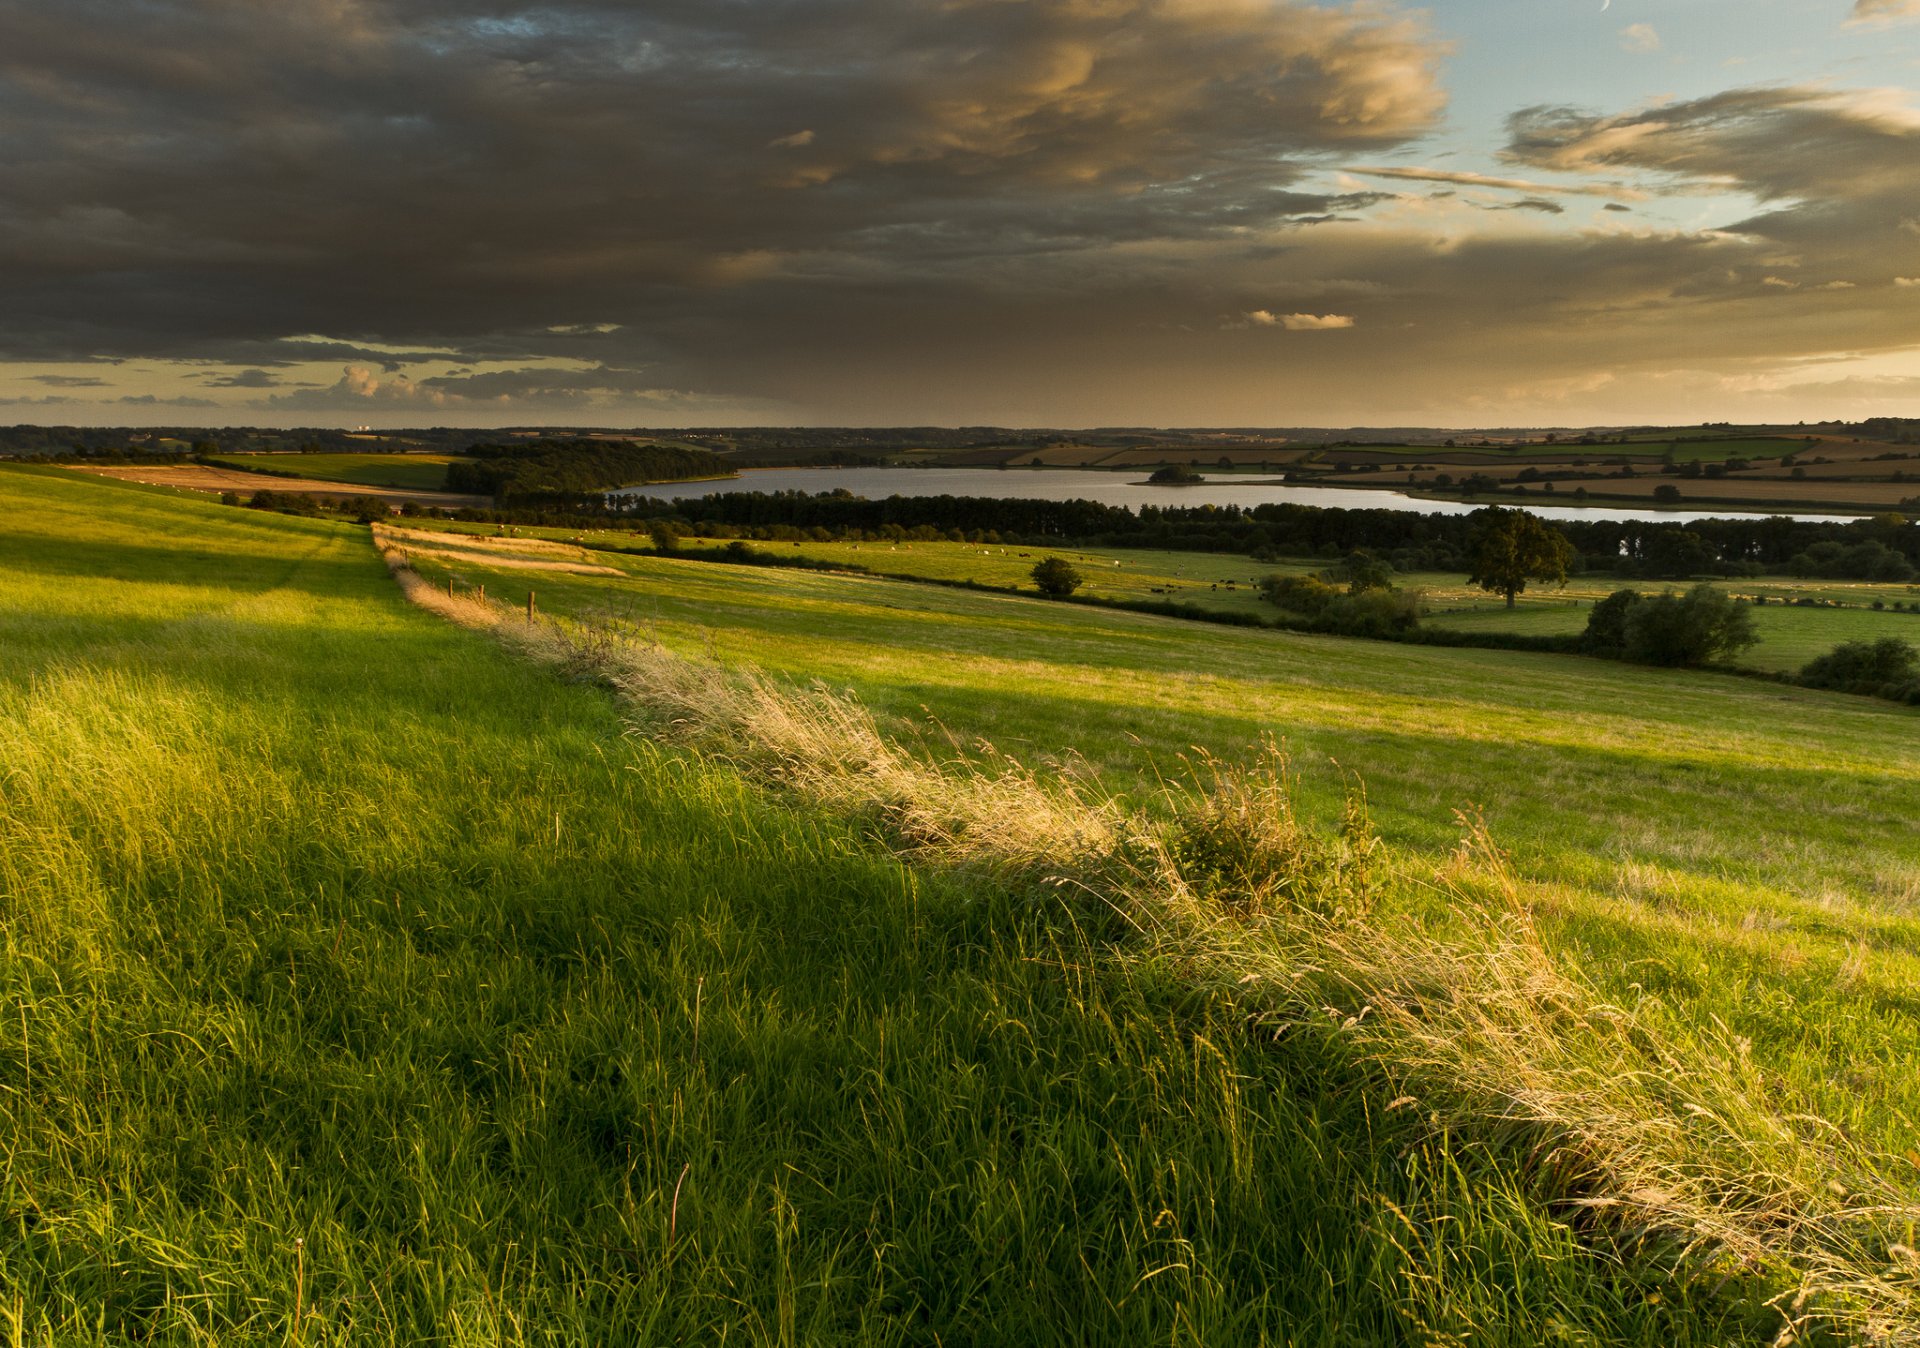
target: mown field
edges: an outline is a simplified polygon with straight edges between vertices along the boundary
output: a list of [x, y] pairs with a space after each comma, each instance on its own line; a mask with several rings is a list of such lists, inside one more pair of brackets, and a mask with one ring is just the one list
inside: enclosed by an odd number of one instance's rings
[[212, 462], [244, 469], [266, 470], [316, 480], [404, 490], [444, 490], [446, 464], [466, 461], [459, 456], [421, 453], [396, 454], [300, 453], [296, 454], [237, 454], [208, 456]]
[[[404, 603], [360, 528], [224, 508], [42, 470], [0, 469], [0, 912], [1, 918], [0, 1113], [9, 1142], [0, 1233], [0, 1310], [17, 1342], [1727, 1343], [1769, 1340], [1797, 1313], [1779, 1267], [1696, 1254], [1607, 1231], [1528, 1128], [1454, 1128], [1402, 1099], [1399, 1072], [1332, 1031], [1250, 1017], [1248, 984], [1197, 979], [1190, 956], [1102, 928], [1062, 891], [895, 859], [864, 821], [753, 786], [725, 763], [632, 734], [617, 700]], [[427, 580], [657, 637], [675, 649], [855, 688], [902, 736], [969, 758], [980, 734], [1037, 761], [1060, 757], [1149, 809], [1192, 745], [1243, 761], [1264, 732], [1287, 738], [1309, 818], [1329, 822], [1351, 773], [1362, 775], [1397, 869], [1413, 875], [1454, 848], [1453, 805], [1483, 805], [1562, 964], [1674, 1037], [1676, 1065], [1735, 1034], [1766, 1078], [1765, 1109], [1813, 1111], [1889, 1160], [1881, 1182], [1911, 1196], [1920, 855], [1912, 827], [1920, 717], [1862, 700], [1543, 657], [1415, 649], [1217, 628], [871, 579], [595, 554], [621, 575], [540, 571], [561, 556], [432, 555], [411, 558]], [[1380, 925], [1450, 923], [1436, 890], [1397, 889]]]

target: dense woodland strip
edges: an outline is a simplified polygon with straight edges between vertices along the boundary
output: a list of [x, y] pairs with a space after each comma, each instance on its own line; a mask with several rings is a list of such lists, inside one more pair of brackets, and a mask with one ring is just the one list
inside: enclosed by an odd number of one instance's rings
[[544, 440], [474, 445], [467, 451], [474, 461], [448, 464], [446, 488], [454, 492], [492, 496], [503, 503], [554, 496], [578, 496], [634, 484], [731, 476], [733, 470], [717, 454], [697, 448], [590, 439]]
[[[993, 533], [1008, 541], [1096, 547], [1124, 547], [1249, 554], [1254, 557], [1320, 555], [1338, 557], [1363, 548], [1390, 558], [1401, 570], [1458, 568], [1485, 521], [1485, 510], [1465, 515], [1424, 514], [1394, 509], [1341, 509], [1280, 502], [1252, 507], [1142, 507], [1139, 512], [1082, 500], [1063, 502], [944, 496], [867, 499], [844, 493], [729, 493], [676, 501], [641, 499], [624, 503], [624, 509], [645, 517], [674, 518], [710, 534], [716, 525], [750, 530], [823, 529], [830, 535], [883, 534], [892, 529]], [[1920, 566], [1920, 525], [1894, 514], [1841, 523], [1806, 522], [1778, 516], [1761, 519], [1711, 519], [1681, 523], [1610, 520], [1554, 521], [1580, 555], [1575, 570], [1612, 570], [1655, 578], [1681, 578], [1711, 572], [1784, 571], [1806, 554], [1820, 575], [1865, 571], [1855, 578], [1898, 580], [1900, 566]]]

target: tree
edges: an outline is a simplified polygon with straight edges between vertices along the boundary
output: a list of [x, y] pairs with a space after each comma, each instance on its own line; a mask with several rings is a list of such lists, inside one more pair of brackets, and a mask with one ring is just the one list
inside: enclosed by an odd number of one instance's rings
[[1621, 628], [1623, 657], [1634, 662], [1667, 666], [1691, 666], [1731, 658], [1759, 641], [1748, 609], [1720, 589], [1701, 583], [1681, 596], [1670, 591], [1654, 596], [1638, 596], [1627, 602]]
[[1373, 590], [1392, 590], [1393, 564], [1362, 549], [1351, 552], [1340, 566], [1329, 570], [1323, 577], [1329, 581], [1342, 580], [1346, 582], [1349, 594], [1357, 595]]
[[1489, 592], [1503, 594], [1508, 608], [1514, 607], [1517, 594], [1524, 591], [1530, 579], [1564, 584], [1575, 552], [1565, 535], [1528, 512], [1491, 507], [1477, 513], [1482, 525], [1469, 548], [1469, 582]]
[[1079, 570], [1063, 559], [1051, 556], [1035, 564], [1030, 573], [1033, 580], [1042, 593], [1050, 597], [1059, 598], [1069, 596], [1082, 585], [1084, 578]]
[[1904, 639], [1888, 636], [1872, 642], [1861, 640], [1840, 643], [1828, 653], [1809, 662], [1800, 672], [1800, 682], [1815, 687], [1870, 694], [1878, 693], [1908, 685], [1920, 688], [1920, 652]]
[[1190, 467], [1182, 465], [1168, 465], [1155, 471], [1148, 479], [1149, 483], [1159, 485], [1185, 485], [1198, 484], [1206, 481], [1202, 475]]
[[1581, 648], [1589, 653], [1617, 656], [1625, 654], [1626, 644], [1626, 625], [1629, 612], [1645, 598], [1640, 592], [1630, 589], [1621, 589], [1595, 604], [1589, 615], [1581, 640]]
[[648, 526], [649, 537], [656, 551], [664, 555], [676, 552], [679, 546], [680, 536], [672, 521], [663, 518], [649, 521]]

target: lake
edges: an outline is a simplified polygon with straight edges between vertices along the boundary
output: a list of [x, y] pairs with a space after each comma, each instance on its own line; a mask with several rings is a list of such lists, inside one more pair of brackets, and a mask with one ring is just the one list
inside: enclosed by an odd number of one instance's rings
[[[968, 468], [791, 468], [745, 470], [737, 479], [643, 486], [613, 494], [675, 500], [732, 492], [827, 492], [842, 488], [864, 498], [949, 495], [1006, 499], [1085, 500], [1139, 511], [1140, 507], [1251, 506], [1287, 502], [1321, 507], [1389, 509], [1462, 516], [1488, 504], [1423, 499], [1388, 490], [1249, 482], [1245, 475], [1211, 474], [1199, 485], [1154, 487], [1123, 473], [1071, 469], [1009, 470]], [[1709, 518], [1762, 518], [1787, 513], [1734, 510], [1660, 510], [1611, 504], [1587, 506], [1548, 505], [1531, 496], [1523, 506], [1538, 516], [1569, 520], [1609, 520], [1682, 523]], [[1857, 515], [1792, 513], [1788, 518], [1817, 522], [1848, 522]]]

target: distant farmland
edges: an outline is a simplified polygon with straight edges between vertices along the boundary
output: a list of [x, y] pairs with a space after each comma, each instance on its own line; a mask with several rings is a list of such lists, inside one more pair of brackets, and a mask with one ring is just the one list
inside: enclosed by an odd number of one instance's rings
[[467, 461], [464, 456], [437, 454], [378, 454], [322, 453], [318, 454], [235, 454], [211, 456], [209, 461], [249, 472], [290, 475], [320, 481], [415, 491], [444, 491], [447, 464]]

